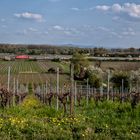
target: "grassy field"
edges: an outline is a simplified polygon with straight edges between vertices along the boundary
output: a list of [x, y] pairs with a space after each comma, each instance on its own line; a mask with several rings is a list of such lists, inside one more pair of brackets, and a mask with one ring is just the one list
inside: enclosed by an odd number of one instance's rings
[[23, 139], [50, 140], [112, 140], [116, 139], [125, 140], [138, 140], [140, 137], [140, 104], [133, 111], [131, 108], [130, 103], [122, 103], [109, 101], [99, 102], [96, 105], [93, 100], [89, 102], [88, 107], [83, 101], [83, 105], [79, 107], [75, 107], [75, 111], [74, 115], [70, 116], [68, 109], [66, 114], [64, 116], [62, 108], [58, 111], [53, 107], [51, 108], [43, 104], [33, 95], [28, 95], [23, 102], [19, 105], [13, 108], [13, 107], [5, 109], [4, 110], [0, 109], [0, 130], [1, 128], [0, 135], [0, 139], [4, 140], [13, 139], [13, 140], [18, 139], [18, 140]]

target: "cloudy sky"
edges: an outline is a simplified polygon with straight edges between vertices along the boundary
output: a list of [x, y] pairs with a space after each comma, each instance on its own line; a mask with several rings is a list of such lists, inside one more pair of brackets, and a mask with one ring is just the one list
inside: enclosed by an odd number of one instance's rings
[[140, 0], [0, 0], [0, 43], [4, 43], [37, 44], [67, 44], [88, 45], [108, 47], [135, 47], [140, 48]]

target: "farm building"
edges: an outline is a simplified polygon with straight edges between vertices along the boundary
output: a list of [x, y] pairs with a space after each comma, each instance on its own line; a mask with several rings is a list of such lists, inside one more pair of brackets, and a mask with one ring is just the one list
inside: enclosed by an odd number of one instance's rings
[[29, 59], [29, 56], [27, 55], [19, 55], [14, 58], [18, 59]]

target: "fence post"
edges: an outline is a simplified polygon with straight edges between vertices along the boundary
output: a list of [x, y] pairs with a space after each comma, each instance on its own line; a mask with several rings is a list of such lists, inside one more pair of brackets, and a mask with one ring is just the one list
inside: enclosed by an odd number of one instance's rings
[[7, 88], [9, 93], [10, 87], [10, 79], [11, 67], [9, 65], [8, 70], [8, 86], [7, 84], [8, 87]]
[[89, 79], [87, 79], [87, 94], [86, 98], [87, 96], [86, 101], [87, 107], [88, 105], [89, 96], [88, 98], [89, 95]]
[[108, 72], [108, 80], [107, 93], [107, 100], [109, 100], [109, 96], [110, 88], [110, 69]]
[[46, 95], [48, 91], [47, 82], [46, 80], [46, 91], [45, 89], [46, 93]]
[[16, 82], [14, 77], [14, 81], [13, 92], [13, 106], [15, 106], [15, 98], [16, 88], [16, 84], [15, 86]]
[[57, 94], [56, 92], [57, 100], [57, 106], [56, 107], [58, 112], [59, 106], [59, 102], [58, 98], [59, 94], [59, 67], [57, 67], [57, 92], [56, 90]]
[[77, 83], [75, 81], [75, 105], [77, 105]]
[[74, 114], [74, 107], [73, 100], [74, 86], [74, 78], [73, 80], [74, 76], [73, 78], [74, 74], [74, 71], [73, 73], [74, 67], [73, 63], [72, 65], [71, 63], [71, 86], [70, 99], [70, 115]]
[[121, 97], [122, 103], [124, 100], [124, 96], [123, 98], [124, 94], [124, 79], [122, 79], [122, 92]]

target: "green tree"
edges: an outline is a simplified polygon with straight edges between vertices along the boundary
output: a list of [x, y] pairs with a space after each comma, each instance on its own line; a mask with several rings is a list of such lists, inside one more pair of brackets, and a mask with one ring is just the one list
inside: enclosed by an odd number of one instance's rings
[[86, 74], [86, 78], [90, 79], [89, 80], [89, 84], [94, 87], [97, 88], [99, 88], [101, 86], [102, 82], [101, 83], [102, 79], [98, 71], [95, 71], [87, 70]]
[[119, 89], [122, 85], [122, 81], [123, 79], [123, 84], [124, 88], [129, 88], [129, 76], [127, 72], [123, 72], [121, 71], [119, 72], [115, 72], [112, 77], [111, 80], [111, 81], [113, 84], [113, 86]]
[[71, 60], [71, 62], [74, 66], [74, 75], [75, 79], [82, 80], [85, 78], [86, 71], [89, 65], [89, 62], [86, 57], [82, 54], [77, 53], [75, 54], [74, 54]]

